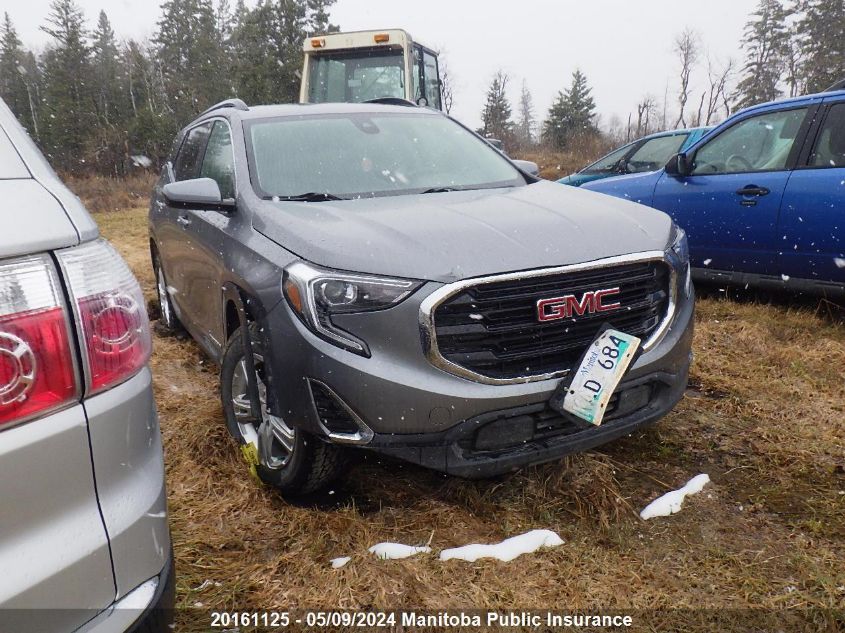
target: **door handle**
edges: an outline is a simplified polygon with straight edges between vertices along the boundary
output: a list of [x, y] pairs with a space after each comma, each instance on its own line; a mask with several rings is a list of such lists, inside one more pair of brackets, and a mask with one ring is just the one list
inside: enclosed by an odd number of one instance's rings
[[771, 191], [767, 188], [754, 185], [749, 185], [736, 191], [736, 194], [742, 196], [764, 196], [769, 194]]
[[185, 227], [189, 226], [191, 224], [191, 220], [188, 216], [184, 215], [179, 215], [176, 220], [178, 224]]

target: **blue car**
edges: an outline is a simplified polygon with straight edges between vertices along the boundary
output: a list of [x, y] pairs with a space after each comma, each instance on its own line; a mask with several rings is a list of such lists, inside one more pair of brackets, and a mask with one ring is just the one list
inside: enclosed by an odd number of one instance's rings
[[845, 296], [845, 89], [841, 89], [759, 105], [733, 115], [689, 149], [672, 157], [663, 169], [649, 173], [627, 175], [591, 183], [584, 188], [643, 203], [668, 213], [688, 234], [694, 279], [760, 286], [778, 286], [818, 294]]
[[707, 127], [675, 130], [648, 135], [618, 148], [592, 164], [575, 173], [558, 180], [559, 183], [574, 186], [579, 186], [592, 181], [625, 174], [653, 171], [662, 168], [671, 156], [692, 146], [712, 128]]

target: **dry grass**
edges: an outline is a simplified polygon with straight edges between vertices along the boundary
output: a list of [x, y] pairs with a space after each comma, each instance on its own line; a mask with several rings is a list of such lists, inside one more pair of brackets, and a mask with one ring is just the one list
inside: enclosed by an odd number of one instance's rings
[[[420, 608], [693, 609], [668, 615], [654, 630], [716, 630], [713, 618], [723, 618], [718, 630], [751, 630], [752, 625], [726, 609], [791, 608], [793, 612], [775, 615], [779, 630], [837, 630], [833, 617], [800, 609], [843, 609], [845, 597], [845, 328], [811, 309], [707, 299], [699, 301], [695, 342], [696, 359], [688, 397], [658, 425], [593, 452], [489, 481], [467, 482], [395, 462], [366, 458], [331, 495], [312, 508], [295, 505], [253, 482], [225, 430], [217, 395], [217, 371], [191, 341], [157, 337], [152, 363], [165, 446], [172, 530], [178, 565], [178, 605], [211, 608]], [[557, 530], [567, 544], [510, 562], [441, 563], [432, 555], [401, 561], [377, 561], [365, 551], [371, 544], [386, 540], [443, 547], [496, 540], [533, 528]], [[153, 285], [147, 252], [145, 209], [134, 209], [96, 216], [104, 233], [128, 259], [151, 298]], [[714, 482], [673, 517], [642, 522], [635, 513], [649, 501], [700, 472], [708, 472]], [[331, 570], [328, 560], [346, 554], [354, 558], [344, 569]]]
[[83, 202], [90, 211], [95, 212], [115, 211], [146, 204], [157, 178], [156, 174], [139, 168], [130, 176], [119, 179], [98, 175], [82, 176], [64, 175], [63, 179], [66, 184]]

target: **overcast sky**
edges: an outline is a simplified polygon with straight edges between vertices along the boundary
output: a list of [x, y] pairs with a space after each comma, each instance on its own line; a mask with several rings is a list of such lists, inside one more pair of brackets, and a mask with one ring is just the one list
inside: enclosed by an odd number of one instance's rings
[[[486, 90], [495, 71], [500, 68], [510, 75], [510, 92], [514, 108], [523, 79], [532, 93], [538, 120], [543, 118], [558, 91], [569, 84], [573, 70], [580, 67], [586, 74], [604, 123], [614, 115], [624, 119], [646, 93], [662, 101], [667, 88], [673, 104], [677, 90], [677, 63], [672, 51], [672, 39], [687, 26], [697, 30], [710, 57], [721, 64], [730, 57], [740, 60], [739, 41], [746, 21], [757, 0], [717, 0], [710, 2], [689, 2], [682, 0], [535, 0], [528, 2], [492, 0], [338, 0], [331, 12], [332, 21], [344, 30], [374, 29], [396, 27], [407, 29], [422, 44], [445, 51], [445, 58], [455, 81], [455, 104], [451, 114], [474, 127], [479, 125]], [[159, 15], [158, 0], [77, 0], [92, 27], [100, 10], [105, 8], [119, 37], [143, 39], [152, 35]], [[2, 10], [8, 10], [26, 46], [42, 48], [49, 38], [38, 29], [49, 9], [50, 0], [4, 0]], [[699, 82], [704, 80], [704, 67], [699, 68]]]

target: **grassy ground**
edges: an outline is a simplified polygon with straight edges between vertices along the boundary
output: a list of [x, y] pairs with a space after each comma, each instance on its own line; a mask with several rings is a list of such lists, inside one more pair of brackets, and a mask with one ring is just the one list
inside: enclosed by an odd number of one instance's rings
[[[660, 424], [593, 452], [489, 481], [467, 482], [402, 464], [365, 459], [319, 507], [294, 506], [250, 479], [233, 441], [226, 435], [217, 393], [217, 370], [190, 340], [156, 337], [152, 365], [165, 445], [170, 512], [178, 571], [178, 605], [208, 608], [399, 608], [714, 609], [670, 614], [665, 625], [678, 631], [677, 620], [724, 616], [728, 609], [791, 608], [776, 616], [780, 630], [839, 630], [829, 614], [810, 614], [806, 608], [843, 609], [845, 595], [845, 327], [825, 309], [764, 305], [709, 298], [698, 301], [694, 363], [688, 395]], [[425, 555], [403, 561], [377, 561], [365, 550], [383, 540], [443, 548], [473, 542], [494, 542], [533, 528], [552, 528], [566, 541], [565, 545], [510, 562], [444, 563]], [[145, 208], [96, 215], [103, 232], [126, 257], [152, 300], [153, 282], [148, 259]], [[647, 502], [704, 471], [714, 482], [671, 517], [642, 522], [636, 514]], [[344, 569], [332, 570], [328, 560], [345, 554], [354, 557]], [[735, 630], [752, 630], [736, 621], [731, 615]]]

